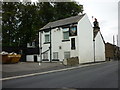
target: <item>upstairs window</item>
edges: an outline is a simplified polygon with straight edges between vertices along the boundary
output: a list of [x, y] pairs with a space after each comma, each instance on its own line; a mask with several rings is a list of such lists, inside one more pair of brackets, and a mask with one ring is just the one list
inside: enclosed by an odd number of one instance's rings
[[64, 28], [63, 31], [63, 40], [69, 40], [69, 28]]
[[47, 34], [45, 36], [45, 43], [50, 42], [50, 36], [51, 35]]

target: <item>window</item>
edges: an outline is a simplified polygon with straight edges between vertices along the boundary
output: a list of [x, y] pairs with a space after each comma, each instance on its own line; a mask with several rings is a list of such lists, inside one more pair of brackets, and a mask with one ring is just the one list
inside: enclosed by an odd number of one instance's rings
[[64, 59], [70, 58], [70, 52], [64, 52]]
[[70, 27], [70, 36], [76, 36], [77, 34], [77, 27], [75, 25], [74, 27]]
[[47, 52], [43, 54], [43, 59], [48, 59], [48, 52]]
[[74, 50], [75, 50], [75, 38], [71, 38], [71, 49]]
[[31, 43], [27, 43], [27, 47], [35, 47], [35, 42], [29, 42]]
[[63, 31], [63, 39], [65, 40], [69, 40], [69, 29], [68, 28], [64, 28]]
[[45, 42], [50, 42], [50, 38], [49, 34], [46, 34], [45, 37]]
[[53, 52], [53, 59], [58, 59], [58, 52]]
[[68, 40], [69, 38], [69, 32], [63, 32], [63, 38], [64, 40]]

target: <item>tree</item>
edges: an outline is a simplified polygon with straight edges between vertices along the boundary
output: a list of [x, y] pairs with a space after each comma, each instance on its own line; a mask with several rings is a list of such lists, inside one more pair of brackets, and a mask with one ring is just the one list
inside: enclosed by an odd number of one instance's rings
[[37, 29], [36, 30], [35, 23], [37, 15], [36, 6], [31, 4], [32, 3], [27, 3], [29, 2], [25, 3], [25, 4], [21, 6], [20, 11], [22, 13], [20, 19], [21, 22], [19, 28], [19, 33], [21, 37], [19, 38], [20, 40], [20, 46], [26, 46], [26, 43], [28, 43], [32, 41], [33, 39], [34, 41], [34, 37]]
[[17, 2], [7, 3], [9, 2], [4, 2], [2, 8], [2, 13], [3, 11], [2, 18], [2, 35], [3, 39], [2, 37], [3, 41], [3, 45], [10, 46], [12, 46], [15, 41], [15, 36], [17, 32], [16, 33], [17, 27], [17, 23], [18, 25], [17, 21], [18, 21], [16, 16], [17, 12], [16, 14], [17, 10]]
[[83, 11], [83, 6], [78, 4], [75, 2], [52, 2], [54, 3], [46, 2], [35, 3], [27, 2], [22, 3], [20, 2], [3, 2], [2, 5], [2, 32], [3, 36], [2, 38], [3, 42], [3, 46], [25, 46], [26, 48], [26, 44], [33, 41], [37, 38], [38, 40], [38, 33], [39, 29], [43, 27], [43, 26], [49, 22], [55, 21], [56, 20], [61, 19], [72, 16], [78, 15], [78, 13], [82, 13]]
[[2, 2], [0, 0], [0, 48], [2, 45]]
[[66, 18], [72, 16], [78, 15], [79, 13], [83, 13], [83, 6], [78, 4], [75, 2], [56, 2], [55, 4], [54, 2], [55, 14], [55, 18], [56, 20]]

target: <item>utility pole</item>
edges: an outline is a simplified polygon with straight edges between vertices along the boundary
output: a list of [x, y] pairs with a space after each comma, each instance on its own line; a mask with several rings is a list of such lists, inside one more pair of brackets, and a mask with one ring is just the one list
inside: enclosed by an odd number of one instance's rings
[[115, 45], [115, 38], [113, 34], [113, 45]]
[[94, 49], [94, 63], [95, 61], [95, 38], [93, 39]]
[[40, 31], [38, 35], [39, 35], [39, 65], [41, 65], [42, 59], [42, 36]]
[[50, 28], [50, 62], [52, 62], [52, 44], [51, 33], [51, 26]]
[[117, 36], [117, 47], [118, 45], [118, 34]]
[[119, 56], [119, 52], [118, 54], [119, 50], [118, 39], [118, 34], [117, 37], [117, 60], [119, 60], [119, 57], [118, 59]]
[[96, 52], [95, 43], [95, 37], [96, 35], [99, 31], [100, 30], [99, 23], [95, 17], [95, 21], [93, 23], [94, 27], [93, 28], [93, 34], [94, 32], [93, 37], [93, 43], [94, 47], [93, 45], [94, 51], [94, 63], [95, 61], [95, 54], [96, 56], [95, 50]]
[[115, 38], [113, 34], [113, 60], [115, 60]]
[[94, 31], [95, 33], [95, 27], [94, 22], [96, 21], [93, 21], [94, 19], [94, 15], [93, 17], [92, 15], [93, 26], [94, 24], [93, 29], [93, 46], [94, 52], [93, 50], [94, 56], [94, 63], [95, 61], [95, 38], [94, 35], [95, 37]]

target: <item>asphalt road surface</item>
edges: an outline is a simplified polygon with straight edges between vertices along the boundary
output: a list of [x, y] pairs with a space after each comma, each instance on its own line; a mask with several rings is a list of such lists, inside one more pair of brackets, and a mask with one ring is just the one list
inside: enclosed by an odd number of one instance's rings
[[71, 70], [64, 71], [51, 73], [40, 75], [33, 76], [21, 78], [16, 79], [8, 80], [3, 81], [3, 88], [118, 88], [118, 62], [116, 61], [110, 61], [112, 62], [108, 62], [100, 64], [89, 66], [87, 67], [83, 67]]

